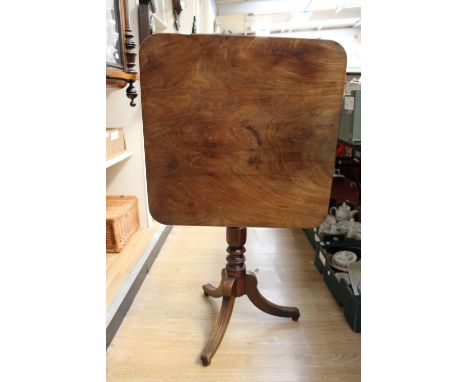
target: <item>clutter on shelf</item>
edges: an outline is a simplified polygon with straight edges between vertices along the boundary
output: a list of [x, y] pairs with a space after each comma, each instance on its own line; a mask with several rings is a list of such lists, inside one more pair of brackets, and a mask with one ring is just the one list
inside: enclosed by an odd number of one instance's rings
[[323, 223], [318, 227], [318, 234], [321, 239], [336, 240], [361, 240], [360, 206], [348, 201], [339, 205], [331, 207]]
[[361, 206], [350, 201], [338, 202], [331, 200], [329, 212], [324, 221], [319, 227], [304, 230], [310, 242], [315, 249], [315, 255], [314, 264], [323, 275], [324, 281], [339, 305], [343, 307], [345, 318], [353, 331], [360, 332], [361, 302], [361, 224], [360, 220], [361, 214]]
[[314, 264], [323, 275], [324, 281], [338, 304], [343, 307], [345, 317], [353, 331], [360, 332], [361, 320], [361, 178], [361, 84], [359, 79], [354, 78], [346, 84], [337, 145], [335, 165], [330, 197], [329, 212], [320, 226], [303, 230], [315, 250]]
[[106, 161], [124, 152], [126, 148], [124, 134], [124, 128], [106, 128]]

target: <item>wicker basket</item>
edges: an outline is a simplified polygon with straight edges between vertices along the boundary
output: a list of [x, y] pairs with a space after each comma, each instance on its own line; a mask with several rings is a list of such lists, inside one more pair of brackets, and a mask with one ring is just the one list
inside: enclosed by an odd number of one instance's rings
[[132, 235], [139, 227], [139, 223], [138, 202], [136, 196], [125, 196], [106, 196], [106, 248], [107, 252], [120, 252], [129, 240]]

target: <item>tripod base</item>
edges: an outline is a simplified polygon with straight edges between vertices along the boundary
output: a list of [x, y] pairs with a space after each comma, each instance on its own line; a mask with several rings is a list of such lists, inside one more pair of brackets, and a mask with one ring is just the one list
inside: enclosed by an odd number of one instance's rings
[[245, 270], [245, 256], [242, 254], [245, 252], [246, 228], [237, 228], [227, 227], [228, 254], [226, 268], [221, 271], [221, 282], [217, 288], [208, 283], [202, 286], [205, 295], [211, 297], [223, 299], [220, 313], [217, 322], [216, 327], [201, 354], [201, 360], [204, 366], [208, 366], [213, 356], [218, 348], [227, 329], [234, 306], [235, 298], [246, 295], [253, 304], [259, 309], [266, 313], [277, 316], [284, 317], [291, 317], [293, 321], [297, 321], [300, 315], [299, 310], [294, 307], [286, 307], [277, 305], [271, 302], [261, 295], [257, 287], [257, 279], [254, 273]]

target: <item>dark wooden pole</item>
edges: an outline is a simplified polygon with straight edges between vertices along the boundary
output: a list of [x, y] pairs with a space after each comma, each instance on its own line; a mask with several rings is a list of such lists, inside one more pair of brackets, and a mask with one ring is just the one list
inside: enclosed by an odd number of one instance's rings
[[226, 258], [227, 262], [226, 267], [226, 273], [228, 277], [233, 277], [235, 280], [235, 296], [239, 297], [243, 295], [245, 291], [245, 277], [246, 273], [245, 258], [244, 254], [246, 250], [244, 246], [246, 239], [247, 232], [246, 228], [228, 227], [226, 231], [226, 238], [228, 245], [226, 250], [228, 254]]
[[125, 46], [126, 66], [126, 70], [128, 73], [137, 74], [136, 66], [137, 46], [134, 35], [130, 27], [130, 23], [129, 14], [128, 4], [127, 0], [124, 0], [125, 10], [125, 28], [124, 32], [125, 40]]

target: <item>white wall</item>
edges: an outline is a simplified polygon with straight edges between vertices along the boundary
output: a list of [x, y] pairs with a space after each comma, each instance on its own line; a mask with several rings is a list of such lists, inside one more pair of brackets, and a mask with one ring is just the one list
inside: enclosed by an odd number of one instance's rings
[[[186, 8], [182, 12], [179, 17], [180, 25], [180, 29], [177, 33], [187, 34], [191, 34], [192, 31], [193, 17], [196, 16], [197, 21], [197, 30], [199, 34], [200, 32], [198, 26], [199, 22], [200, 14], [199, 16], [200, 8], [200, 1], [204, 0], [186, 0]], [[166, 19], [168, 28], [160, 33], [176, 33], [174, 25], [174, 21], [172, 4], [172, 0], [165, 0], [166, 9], [167, 9], [166, 15]]]
[[216, 17], [214, 8], [211, 0], [199, 0], [200, 16], [200, 27], [198, 33], [210, 34], [214, 32], [214, 23]]

